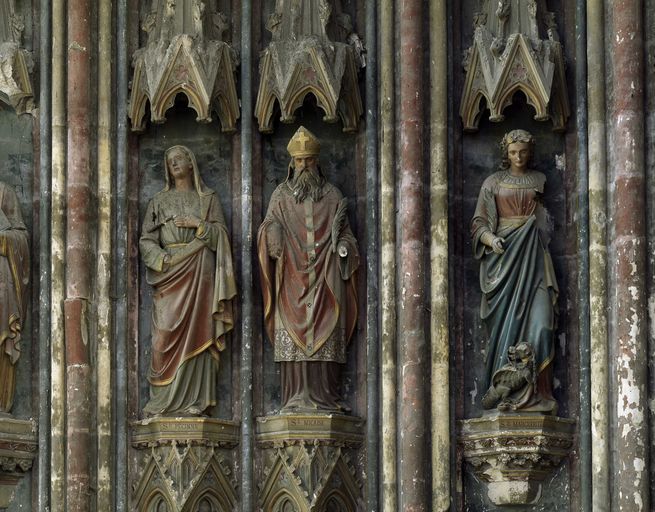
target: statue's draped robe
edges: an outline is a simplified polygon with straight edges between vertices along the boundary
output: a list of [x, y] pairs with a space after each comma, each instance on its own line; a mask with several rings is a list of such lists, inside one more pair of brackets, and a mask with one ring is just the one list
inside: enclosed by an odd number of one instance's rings
[[[144, 408], [144, 412], [149, 415], [198, 414], [216, 403], [216, 393], [219, 352], [225, 348], [225, 335], [233, 326], [232, 300], [236, 292], [230, 245], [222, 212], [216, 193], [197, 184], [197, 191], [179, 191], [169, 187], [155, 196], [149, 203], [145, 216], [140, 243], [141, 256], [147, 268], [146, 280], [153, 288], [152, 325], [152, 355], [149, 376], [151, 398]], [[194, 215], [203, 221], [197, 229], [176, 227], [172, 219], [182, 215]], [[171, 255], [170, 267], [163, 273], [164, 256]], [[196, 184], [200, 183], [196, 171]]]
[[[557, 318], [556, 304], [558, 292], [552, 260], [548, 251], [549, 234], [547, 214], [540, 201], [544, 189], [545, 177], [542, 173], [531, 171], [521, 177], [512, 176], [508, 171], [499, 171], [486, 179], [481, 189], [472, 223], [473, 250], [476, 258], [480, 260], [480, 284], [482, 292], [480, 315], [487, 328], [488, 336], [486, 371], [487, 387], [491, 384], [494, 373], [508, 362], [507, 354], [509, 347], [523, 341], [530, 343], [534, 349], [536, 360], [536, 370], [540, 381], [537, 386], [546, 400], [550, 399], [550, 382], [551, 364], [554, 354], [554, 344], [553, 339]], [[505, 239], [503, 254], [496, 254], [481, 241], [482, 236], [489, 232]]]
[[[353, 333], [357, 315], [357, 302], [354, 273], [360, 263], [357, 245], [345, 215], [337, 230], [332, 230], [342, 198], [341, 192], [329, 183], [324, 183], [321, 200], [315, 202], [310, 197], [297, 204], [287, 181], [279, 186], [272, 195], [267, 214], [258, 232], [258, 249], [264, 306], [265, 329], [270, 341], [274, 344], [275, 360], [282, 363], [282, 405], [288, 405], [303, 394], [318, 408], [339, 408], [338, 365], [346, 362], [346, 346]], [[282, 255], [277, 261], [269, 258], [267, 242], [272, 230], [281, 230], [283, 243]], [[337, 241], [333, 239], [333, 231], [338, 234], [338, 242], [346, 245], [349, 254], [341, 258], [335, 250]]]
[[15, 388], [15, 370], [21, 349], [20, 345], [27, 307], [27, 288], [29, 280], [29, 252], [27, 232], [23, 221], [17, 196], [12, 188], [0, 181], [0, 412], [10, 412], [13, 404]]

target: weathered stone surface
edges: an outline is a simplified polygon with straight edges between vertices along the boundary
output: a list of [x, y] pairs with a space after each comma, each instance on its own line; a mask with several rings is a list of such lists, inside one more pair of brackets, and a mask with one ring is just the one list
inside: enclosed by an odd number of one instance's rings
[[359, 477], [354, 460], [364, 437], [364, 420], [343, 415], [321, 414], [282, 414], [257, 418], [257, 441], [263, 453], [263, 474], [260, 478], [259, 506], [264, 510], [290, 510], [298, 512], [352, 512], [364, 510], [362, 495], [362, 483]]
[[488, 484], [488, 497], [495, 505], [515, 505], [536, 503], [542, 494], [542, 482], [550, 476], [563, 459], [567, 457], [573, 444], [573, 435], [575, 424], [573, 420], [538, 414], [502, 414], [496, 413], [474, 419], [459, 421], [461, 432], [459, 441], [463, 449], [463, 456], [477, 476]]
[[187, 0], [176, 2], [154, 0], [152, 10], [142, 26], [148, 34], [148, 44], [134, 53], [134, 71], [129, 111], [133, 131], [145, 131], [146, 102], [150, 102], [151, 121], [156, 124], [165, 122], [166, 111], [174, 105], [176, 96], [181, 93], [188, 98], [189, 106], [195, 110], [198, 122], [210, 123], [212, 110], [217, 113], [224, 132], [233, 132], [239, 115], [239, 106], [234, 75], [238, 61], [236, 52], [221, 37], [227, 26], [227, 21], [220, 12], [207, 9], [204, 2]]
[[8, 507], [13, 497], [15, 488], [26, 473], [30, 470], [37, 451], [37, 428], [35, 422], [31, 420], [19, 420], [3, 415], [0, 419], [0, 509]]
[[352, 30], [352, 23], [348, 15], [333, 8], [328, 0], [310, 0], [295, 6], [284, 5], [290, 2], [278, 2], [276, 10], [269, 18], [267, 28], [273, 33], [271, 44], [264, 50], [260, 65], [260, 84], [255, 111], [260, 131], [267, 133], [273, 132], [273, 116], [277, 100], [283, 124], [295, 121], [294, 113], [303, 103], [308, 93], [315, 95], [319, 107], [324, 111], [323, 121], [334, 123], [341, 117], [344, 132], [355, 132], [363, 111], [358, 85], [358, 69], [364, 66], [363, 45], [358, 35]]
[[133, 507], [140, 512], [153, 512], [161, 510], [162, 502], [169, 512], [180, 512], [204, 510], [203, 505], [209, 505], [208, 510], [235, 510], [238, 484], [232, 450], [237, 446], [239, 437], [239, 425], [234, 422], [204, 418], [182, 418], [160, 417], [133, 423], [132, 444], [138, 451], [140, 469], [137, 482], [133, 487]]
[[[467, 73], [460, 111], [465, 130], [477, 130], [484, 99], [490, 111], [490, 120], [496, 122], [503, 121], [505, 108], [512, 103], [514, 94], [519, 90], [525, 94], [528, 102], [536, 111], [534, 118], [540, 121], [551, 119], [556, 130], [564, 130], [566, 121], [570, 114], [565, 78], [563, 53], [558, 34], [554, 13], [547, 11], [534, 0], [527, 2], [512, 2], [507, 0], [498, 2], [485, 2], [485, 9], [475, 16], [475, 31], [474, 40], [465, 57], [464, 66]], [[539, 26], [545, 27], [545, 34], [540, 34]]]

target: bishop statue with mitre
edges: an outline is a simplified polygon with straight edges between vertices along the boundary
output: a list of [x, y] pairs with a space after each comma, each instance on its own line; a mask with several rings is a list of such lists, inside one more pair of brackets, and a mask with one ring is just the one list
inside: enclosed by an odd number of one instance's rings
[[291, 159], [286, 180], [273, 191], [266, 216], [258, 232], [258, 247], [263, 297], [266, 334], [274, 346], [274, 359], [281, 364], [282, 412], [340, 411], [347, 410], [339, 393], [340, 366], [346, 363], [346, 347], [353, 334], [357, 316], [357, 301], [355, 272], [359, 264], [357, 243], [350, 228], [347, 215], [347, 202], [340, 190], [326, 180], [318, 161], [320, 146], [318, 139], [304, 127], [300, 127], [287, 146]]

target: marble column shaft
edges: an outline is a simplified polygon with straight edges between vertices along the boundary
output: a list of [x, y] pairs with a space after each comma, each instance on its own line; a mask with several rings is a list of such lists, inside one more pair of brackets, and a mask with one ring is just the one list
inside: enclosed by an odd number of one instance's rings
[[91, 152], [91, 60], [91, 17], [90, 0], [70, 0], [67, 5], [68, 33], [67, 76], [68, 146], [66, 184], [66, 299], [64, 305], [65, 319], [66, 371], [67, 402], [66, 413], [66, 511], [71, 512], [82, 512], [90, 509], [91, 401], [89, 351], [90, 347], [89, 318], [91, 311], [89, 305], [93, 272], [90, 221], [93, 215], [91, 208], [93, 193], [91, 185], [92, 169], [90, 160]]
[[645, 276], [646, 272], [646, 255], [644, 129], [643, 1], [625, 0], [608, 4], [609, 22], [606, 33], [611, 35], [609, 49], [609, 77], [610, 94], [608, 99], [609, 133], [609, 231], [611, 261], [610, 274], [613, 278], [610, 327], [613, 361], [611, 409], [614, 415], [613, 458], [611, 466], [613, 473], [612, 511], [649, 511], [649, 488], [648, 453], [649, 449], [647, 383], [647, 327]]
[[430, 95], [430, 250], [431, 273], [430, 306], [431, 371], [432, 495], [431, 511], [436, 512], [450, 510], [450, 450], [449, 333], [448, 198], [448, 49], [447, 4], [445, 0], [431, 0], [430, 5]]
[[406, 0], [399, 3], [400, 47], [398, 73], [401, 78], [399, 85], [400, 100], [398, 125], [400, 177], [397, 224], [399, 228], [397, 292], [398, 316], [399, 413], [398, 426], [399, 510], [406, 512], [429, 511], [427, 491], [428, 457], [426, 427], [426, 395], [427, 375], [426, 360], [429, 353], [424, 325], [425, 317], [425, 290], [426, 272], [424, 260], [424, 232], [425, 228], [423, 134], [424, 118], [423, 83], [423, 52], [419, 50], [423, 40], [423, 2], [419, 0]]

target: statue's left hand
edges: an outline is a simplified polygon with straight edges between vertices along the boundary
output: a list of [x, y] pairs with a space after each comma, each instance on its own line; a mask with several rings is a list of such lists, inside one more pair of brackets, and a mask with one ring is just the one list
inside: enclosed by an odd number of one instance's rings
[[193, 228], [197, 228], [201, 224], [201, 219], [198, 218], [192, 215], [187, 216], [176, 216], [174, 219], [174, 223], [176, 227]]
[[340, 257], [344, 257], [348, 256], [348, 249], [347, 244], [343, 242], [339, 242], [337, 245], [337, 253], [338, 253]]

